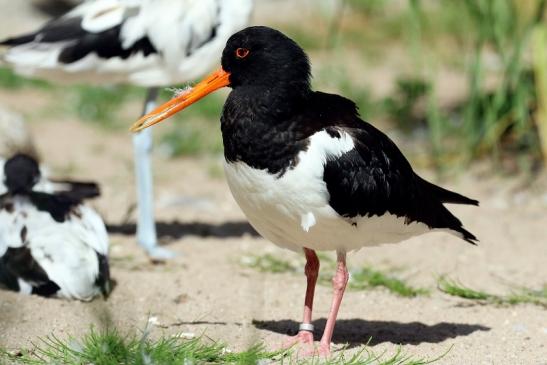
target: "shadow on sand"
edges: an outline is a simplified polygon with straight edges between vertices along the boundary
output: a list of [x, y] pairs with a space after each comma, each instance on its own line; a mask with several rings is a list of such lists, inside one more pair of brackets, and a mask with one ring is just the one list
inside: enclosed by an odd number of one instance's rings
[[[218, 224], [198, 222], [183, 222], [173, 221], [171, 222], [157, 222], [156, 226], [158, 237], [163, 240], [175, 240], [187, 236], [212, 237], [220, 238], [239, 237], [247, 234], [256, 237], [260, 235], [253, 229], [251, 225], [245, 221], [240, 221], [226, 222]], [[123, 224], [107, 224], [107, 228], [108, 232], [113, 234], [132, 235], [136, 234], [136, 223], [125, 223]]]
[[[482, 325], [442, 322], [432, 325], [427, 325], [420, 322], [414, 322], [406, 323], [390, 321], [370, 321], [359, 319], [340, 319], [336, 323], [333, 339], [333, 343], [342, 344], [348, 343], [351, 347], [365, 344], [374, 345], [386, 342], [397, 344], [403, 344], [438, 343], [450, 338], [469, 335], [477, 331], [489, 331], [491, 328]], [[299, 324], [294, 320], [262, 321], [254, 320], [253, 324], [256, 328], [289, 335], [294, 335]], [[313, 322], [315, 329], [315, 340], [319, 340], [325, 326], [326, 319], [320, 319]]]

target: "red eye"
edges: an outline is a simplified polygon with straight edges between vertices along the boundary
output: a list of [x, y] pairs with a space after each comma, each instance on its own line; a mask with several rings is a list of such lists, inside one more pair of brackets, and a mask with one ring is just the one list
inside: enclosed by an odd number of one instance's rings
[[236, 51], [236, 56], [241, 59], [247, 57], [250, 51], [248, 49], [244, 48], [237, 48]]

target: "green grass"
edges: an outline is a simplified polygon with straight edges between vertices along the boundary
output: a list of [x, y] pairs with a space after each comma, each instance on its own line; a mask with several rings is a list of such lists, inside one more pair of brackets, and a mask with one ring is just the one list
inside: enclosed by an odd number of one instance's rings
[[278, 258], [271, 254], [266, 254], [262, 255], [247, 256], [241, 261], [244, 266], [252, 268], [260, 272], [267, 273], [294, 273], [299, 271], [299, 268], [294, 264], [282, 259]]
[[0, 364], [13, 364], [38, 365], [45, 364], [68, 365], [153, 365], [206, 364], [271, 364], [269, 363], [304, 365], [324, 364], [339, 365], [345, 364], [360, 365], [415, 365], [430, 364], [443, 358], [450, 350], [433, 359], [417, 358], [404, 353], [399, 346], [393, 353], [384, 352], [377, 355], [366, 345], [352, 355], [344, 350], [337, 352], [327, 360], [317, 357], [298, 359], [293, 349], [282, 351], [267, 351], [263, 345], [255, 345], [242, 352], [231, 352], [226, 344], [212, 341], [203, 337], [188, 339], [177, 337], [162, 337], [156, 340], [151, 340], [147, 331], [141, 336], [121, 334], [115, 330], [97, 331], [93, 329], [80, 339], [70, 338], [64, 341], [53, 335], [38, 340], [38, 343], [28, 350], [23, 350], [16, 353], [0, 350]]
[[388, 116], [396, 123], [399, 128], [405, 132], [410, 132], [418, 128], [422, 127], [425, 118], [423, 114], [419, 115], [416, 108], [419, 103], [425, 104], [424, 100], [430, 92], [431, 88], [430, 84], [420, 78], [401, 78], [397, 80], [397, 86], [395, 92], [390, 96], [384, 99], [383, 103], [383, 107]]
[[[403, 280], [396, 277], [389, 273], [368, 267], [364, 267], [357, 270], [350, 270], [350, 279], [348, 283], [348, 289], [353, 290], [366, 290], [380, 288], [385, 289], [391, 293], [403, 297], [414, 297], [429, 294], [429, 290], [412, 286]], [[247, 256], [240, 262], [245, 266], [264, 273], [302, 273], [305, 264], [302, 259], [296, 262], [291, 262], [277, 257], [271, 254]], [[322, 285], [331, 285], [331, 280], [332, 276], [335, 271], [336, 263], [330, 256], [321, 253], [318, 254], [321, 264], [320, 273], [318, 281]]]
[[12, 90], [16, 90], [25, 87], [34, 87], [42, 89], [48, 89], [52, 87], [52, 85], [45, 81], [35, 79], [31, 78], [27, 78], [16, 74], [9, 68], [4, 67], [0, 67], [0, 88]]
[[547, 284], [541, 290], [534, 290], [526, 288], [517, 288], [507, 295], [498, 295], [479, 290], [473, 289], [466, 286], [457, 281], [442, 276], [438, 281], [438, 289], [449, 295], [466, 299], [482, 304], [491, 304], [503, 306], [523, 304], [531, 304], [541, 306], [547, 309]]
[[92, 330], [80, 340], [73, 338], [62, 340], [52, 335], [42, 339], [30, 350], [22, 351], [16, 355], [10, 355], [4, 352], [3, 357], [15, 364], [72, 364], [116, 365], [123, 364], [145, 365], [152, 364], [254, 364], [260, 359], [272, 359], [283, 353], [280, 352], [267, 352], [262, 345], [252, 346], [244, 352], [231, 352], [226, 350], [226, 345], [218, 342], [207, 341], [203, 338], [185, 339], [175, 337], [161, 338], [157, 340], [150, 340], [145, 333], [142, 337], [131, 335], [121, 335], [117, 330], [108, 330], [101, 332]]
[[[454, 280], [441, 276], [438, 281], [438, 289], [449, 295], [466, 299], [482, 304], [488, 304], [504, 306], [523, 304], [532, 304], [547, 308], [547, 283], [541, 290], [534, 290], [526, 288], [516, 288], [508, 295], [498, 295], [470, 288]], [[410, 298], [420, 296], [425, 296], [431, 294], [430, 289], [412, 286], [405, 281], [393, 275], [396, 270], [384, 271], [378, 270], [368, 267], [363, 267], [356, 270], [350, 270], [350, 279], [348, 283], [348, 290], [367, 290], [380, 288], [398, 296]], [[261, 272], [274, 274], [285, 273], [299, 274], [303, 271], [304, 261], [290, 262], [271, 254], [246, 256], [240, 263], [244, 266], [249, 267]], [[330, 286], [332, 274], [335, 270], [336, 263], [330, 256], [320, 253], [319, 255], [321, 266], [318, 284]]]
[[371, 288], [385, 288], [391, 293], [395, 294], [402, 297], [413, 297], [430, 294], [428, 289], [411, 286], [402, 280], [392, 276], [390, 274], [367, 267], [351, 273], [351, 277], [349, 283], [349, 289], [364, 290]]
[[534, 31], [534, 48], [533, 52], [534, 58], [534, 72], [536, 83], [536, 93], [538, 97], [538, 105], [536, 115], [536, 121], [540, 143], [543, 155], [544, 161], [547, 167], [547, 51], [545, 45], [547, 42], [547, 24], [538, 25]]
[[[430, 107], [428, 118], [430, 122], [432, 142], [436, 150], [437, 166], [443, 166], [443, 161], [455, 155], [461, 156], [460, 162], [466, 164], [475, 158], [486, 155], [491, 156], [494, 162], [501, 162], [504, 157], [517, 156], [524, 153], [538, 158], [540, 146], [533, 116], [537, 103], [533, 77], [530, 77], [531, 67], [525, 58], [526, 51], [530, 46], [530, 35], [533, 28], [542, 22], [546, 0], [528, 0], [534, 14], [526, 14], [511, 0], [466, 0], [446, 8], [453, 16], [468, 19], [468, 37], [461, 46], [469, 52], [466, 70], [468, 82], [468, 95], [457, 110], [440, 110]], [[428, 27], [427, 9], [414, 0], [411, 8], [418, 25], [416, 38], [422, 46], [422, 33], [433, 33]], [[437, 141], [454, 136], [460, 143], [453, 149], [447, 148]], [[488, 53], [500, 63], [495, 71], [487, 63], [484, 56]], [[498, 78], [498, 82], [495, 88], [489, 90], [486, 85], [487, 76]], [[434, 64], [433, 56], [424, 58], [426, 65]]]

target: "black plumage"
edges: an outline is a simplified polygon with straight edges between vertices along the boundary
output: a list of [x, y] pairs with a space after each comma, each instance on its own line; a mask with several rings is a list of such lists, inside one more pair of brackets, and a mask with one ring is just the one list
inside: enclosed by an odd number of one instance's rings
[[23, 280], [32, 284], [32, 294], [44, 296], [52, 296], [60, 289], [58, 285], [49, 279], [48, 275], [31, 254], [31, 250], [27, 247], [9, 247], [0, 259], [0, 283], [2, 283], [9, 289], [16, 291], [21, 289], [17, 279]]

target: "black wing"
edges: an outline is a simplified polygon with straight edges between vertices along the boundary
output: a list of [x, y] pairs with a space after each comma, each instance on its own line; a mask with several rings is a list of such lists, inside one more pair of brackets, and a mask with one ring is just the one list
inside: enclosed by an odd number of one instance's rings
[[329, 159], [325, 165], [324, 178], [330, 197], [329, 203], [338, 214], [349, 218], [357, 216], [379, 216], [388, 213], [405, 218], [407, 224], [414, 222], [421, 222], [432, 228], [446, 228], [460, 233], [463, 239], [471, 243], [477, 240], [475, 236], [463, 228], [462, 224], [442, 203], [453, 203], [478, 205], [478, 202], [430, 183], [415, 174], [410, 164], [397, 147], [386, 135], [371, 125], [359, 119], [355, 113], [350, 119], [346, 113], [343, 122], [330, 123], [329, 129], [343, 130], [353, 138], [355, 148], [339, 157]]
[[43, 296], [50, 296], [54, 294], [61, 288], [49, 279], [45, 271], [33, 257], [29, 248], [25, 247], [16, 247], [18, 248], [9, 247], [0, 259], [0, 283], [4, 284], [9, 289], [17, 291], [20, 290], [18, 279], [22, 279], [28, 282], [32, 285], [32, 293]]
[[94, 182], [84, 182], [80, 181], [66, 180], [50, 179], [50, 181], [54, 186], [54, 191], [57, 193], [61, 193], [70, 197], [76, 200], [80, 200], [95, 198], [100, 196], [100, 188], [98, 184]]
[[77, 207], [82, 203], [82, 199], [63, 193], [58, 193], [52, 194], [32, 191], [34, 192], [28, 194], [33, 205], [40, 211], [48, 212], [55, 221], [62, 223], [68, 218], [71, 213], [78, 215]]

